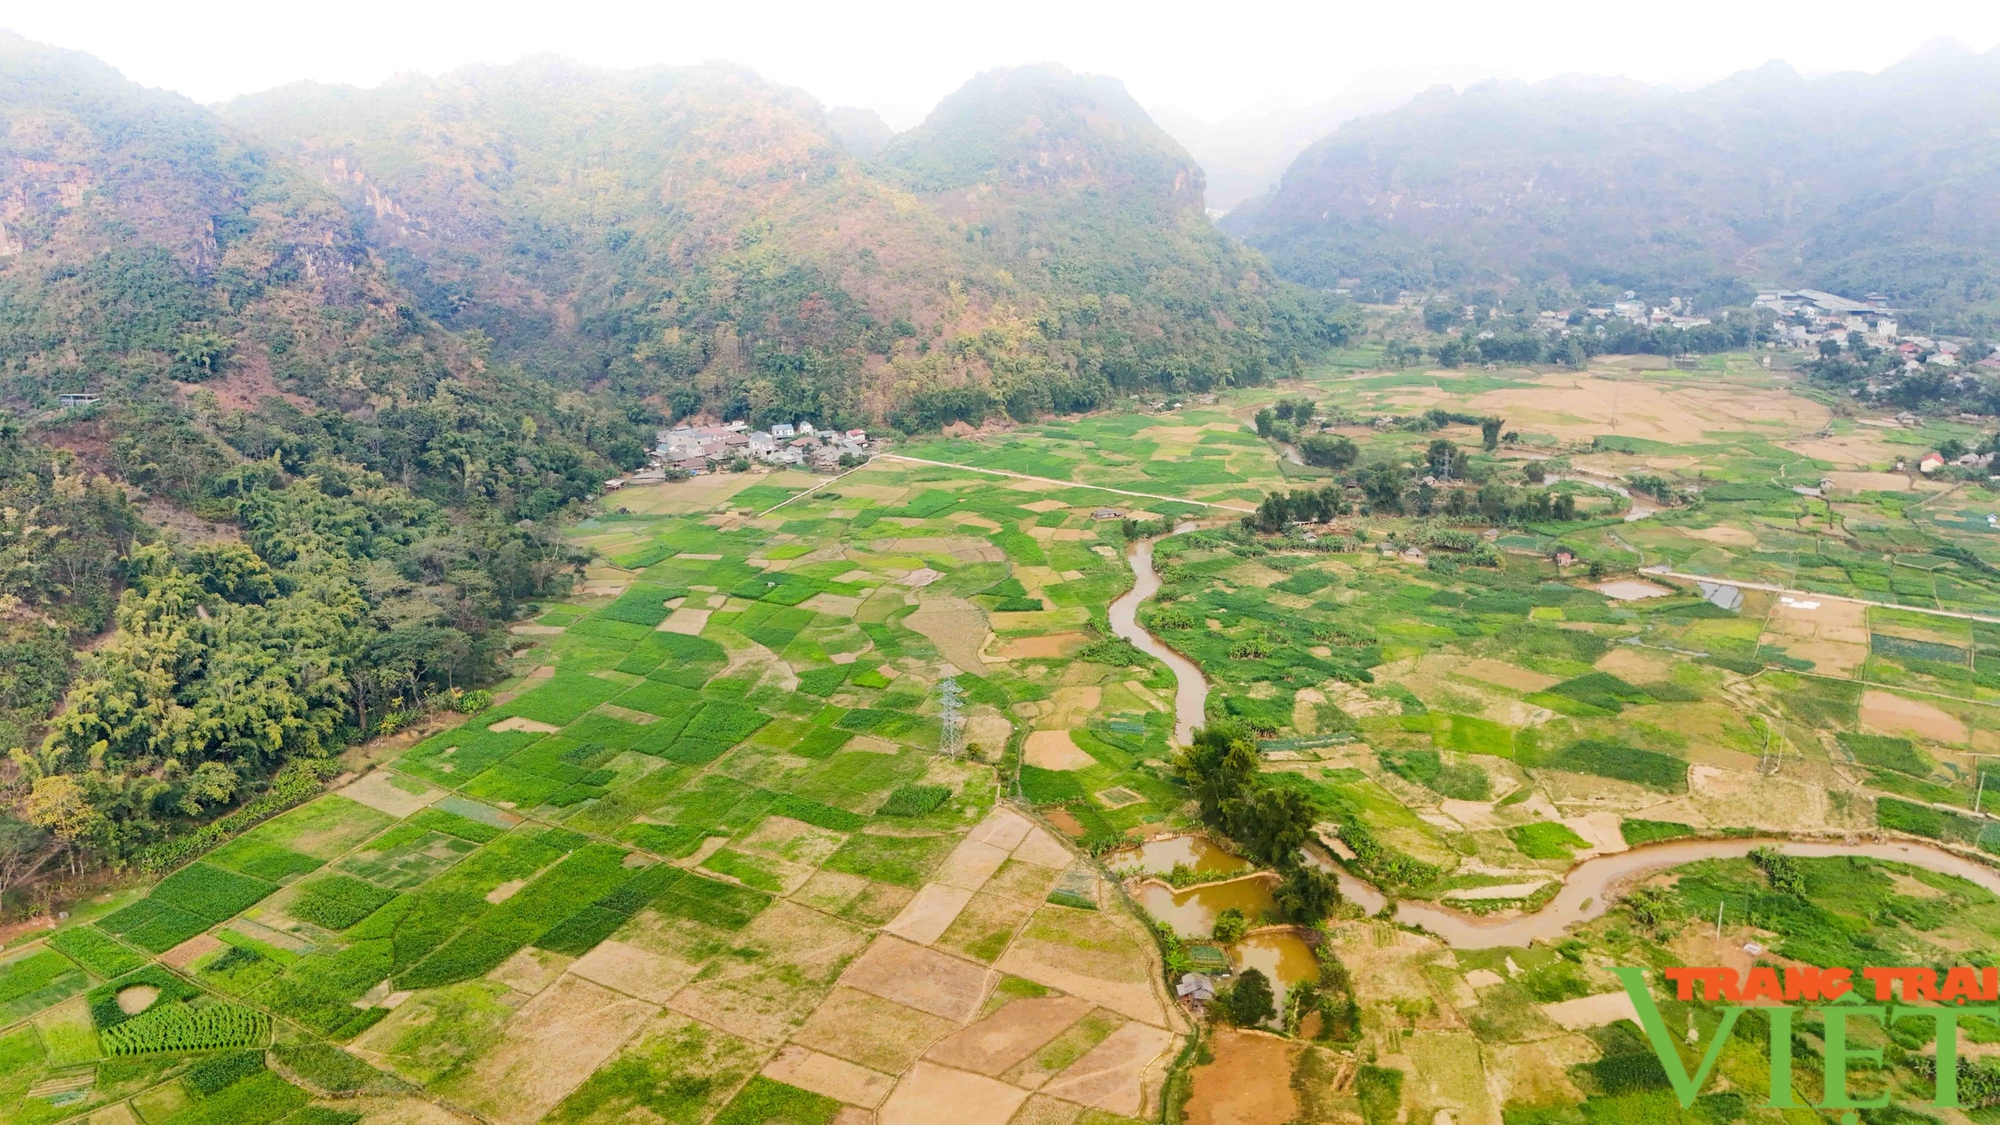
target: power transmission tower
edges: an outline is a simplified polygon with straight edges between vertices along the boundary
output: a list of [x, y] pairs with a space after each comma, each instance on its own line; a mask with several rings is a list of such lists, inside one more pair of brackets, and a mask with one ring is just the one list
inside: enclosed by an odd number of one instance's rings
[[940, 752], [955, 759], [961, 754], [965, 722], [961, 707], [961, 692], [954, 677], [946, 677], [939, 682], [941, 729]]

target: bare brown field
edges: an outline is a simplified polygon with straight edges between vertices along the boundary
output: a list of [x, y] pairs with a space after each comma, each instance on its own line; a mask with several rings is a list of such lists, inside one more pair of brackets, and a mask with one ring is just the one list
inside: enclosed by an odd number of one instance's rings
[[1909, 735], [1940, 742], [1959, 744], [1970, 740], [1970, 730], [1962, 720], [1930, 703], [1907, 698], [1885, 691], [1871, 689], [1863, 693], [1860, 708], [1861, 725], [1869, 731], [1892, 736]]
[[1191, 1093], [1185, 1108], [1186, 1125], [1285, 1125], [1296, 1120], [1300, 1108], [1289, 1081], [1278, 1081], [1277, 1075], [1290, 1075], [1299, 1046], [1281, 1037], [1255, 1032], [1227, 1028], [1216, 1030], [1211, 1040], [1215, 1061], [1193, 1070]]
[[996, 1077], [1002, 1075], [1032, 1055], [1090, 1011], [1093, 1006], [1088, 1000], [1066, 996], [1014, 999], [997, 1011], [940, 1041], [927, 1052], [927, 1056], [940, 1064]]
[[1053, 770], [1075, 770], [1089, 768], [1096, 760], [1074, 743], [1070, 729], [1057, 730], [1035, 730], [1027, 736], [1023, 747], [1024, 759], [1030, 765]]
[[897, 1075], [908, 1068], [928, 1046], [957, 1031], [957, 1025], [948, 1019], [912, 1008], [845, 986], [836, 988], [793, 1037], [792, 1041], [879, 1071]]
[[566, 976], [535, 997], [508, 1022], [500, 1044], [442, 1085], [451, 1097], [501, 1125], [532, 1125], [601, 1065], [658, 1009], [575, 976]]

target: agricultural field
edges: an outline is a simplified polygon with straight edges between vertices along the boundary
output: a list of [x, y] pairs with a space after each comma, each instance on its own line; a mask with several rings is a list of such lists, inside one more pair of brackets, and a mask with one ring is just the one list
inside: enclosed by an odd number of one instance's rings
[[[249, 1121], [737, 1122], [937, 1121], [976, 1101], [992, 1119], [1124, 1121], [1155, 1116], [1189, 1026], [1170, 998], [1150, 932], [1084, 856], [1082, 840], [1170, 819], [1180, 800], [1166, 773], [1165, 671], [1086, 657], [1109, 598], [1129, 584], [1118, 521], [1092, 519], [1103, 493], [1036, 486], [997, 490], [975, 473], [886, 465], [758, 518], [798, 490], [767, 476], [682, 516], [664, 496], [631, 491], [575, 535], [600, 553], [573, 597], [516, 625], [512, 677], [486, 710], [413, 744], [390, 762], [221, 846], [120, 908], [22, 948], [0, 972], [13, 1052], [0, 1121], [51, 1121], [109, 1109], [138, 1122]], [[1099, 772], [1124, 778], [1143, 743], [1154, 762], [1142, 796], [1111, 813], [1078, 806], [1073, 836], [1002, 801], [1029, 733], [1076, 734], [1073, 755], [1099, 745], [1086, 728], [1109, 705], [1134, 752]], [[945, 692], [961, 720], [942, 747]]]
[[[1434, 1122], [1522, 1125], [1675, 1121], [1618, 1008], [1606, 964], [1706, 963], [1689, 920], [1724, 908], [1728, 942], [1829, 964], [1876, 948], [1918, 965], [1993, 946], [2000, 905], [1978, 885], [1885, 861], [1812, 859], [1782, 881], [1754, 859], [1715, 859], [1648, 879], [1641, 894], [1565, 933], [1495, 948], [1458, 947], [1403, 918], [1530, 919], [1576, 864], [1656, 842], [1760, 833], [1836, 838], [1884, 831], [2000, 856], [2000, 829], [1985, 814], [2000, 752], [2000, 629], [1988, 491], [1884, 472], [1953, 429], [1848, 419], [1742, 356], [1687, 369], [1407, 372], [1336, 370], [1167, 412], [1114, 414], [911, 445], [841, 478], [729, 473], [614, 493], [570, 536], [592, 559], [572, 593], [513, 624], [509, 678], [486, 706], [213, 850], [146, 889], [0, 951], [0, 1122], [494, 1123], [809, 1123]], [[1153, 547], [1161, 587], [1137, 620], [1203, 671], [1209, 722], [1248, 732], [1262, 781], [1313, 810], [1312, 861], [1366, 885], [1319, 927], [1291, 925], [1267, 873], [1206, 839], [1174, 746], [1175, 675], [1111, 631], [1108, 606], [1132, 586], [1126, 535], [1187, 523]], [[1259, 409], [1304, 395], [1369, 464], [1423, 458], [1441, 436], [1467, 451], [1467, 469], [1518, 485], [1532, 463], [1576, 501], [1577, 518], [1505, 525], [1379, 511], [1262, 535], [1237, 522], [1271, 491], [1336, 483], [1254, 429]], [[1275, 1013], [1236, 1030], [1174, 1002], [1171, 986], [1189, 968], [1272, 981]], [[1513, 439], [1485, 451], [1477, 425], [1372, 424], [1431, 411], [1505, 415]], [[1634, 501], [1635, 477], [1659, 478], [1680, 502]], [[1737, 1101], [1685, 1120], [1756, 1119]], [[1758, 1089], [1745, 1060], [1724, 1056], [1739, 1089]]]

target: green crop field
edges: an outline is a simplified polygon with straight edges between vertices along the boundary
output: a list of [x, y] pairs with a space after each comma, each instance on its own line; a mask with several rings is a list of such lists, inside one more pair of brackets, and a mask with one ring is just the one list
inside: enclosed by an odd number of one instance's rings
[[[1421, 457], [1440, 434], [1467, 451], [1461, 470], [1521, 488], [1529, 455], [1567, 477], [1586, 519], [1507, 523], [1488, 537], [1477, 515], [1348, 510], [1312, 530], [1249, 531], [1228, 511], [1096, 491], [1093, 484], [1253, 508], [1268, 489], [1326, 487], [1338, 474], [1291, 463], [1245, 421], [1276, 392], [1246, 389], [1177, 413], [1108, 415], [908, 448], [910, 455], [1049, 478], [1054, 484], [884, 459], [763, 519], [746, 514], [794, 493], [753, 488], [696, 512], [627, 488], [628, 514], [575, 528], [575, 542], [612, 544], [572, 595], [526, 616], [492, 704], [382, 752], [376, 781], [306, 802], [0, 962], [0, 1053], [39, 1077], [92, 1061], [96, 1085], [59, 1107], [0, 1082], [0, 1122], [57, 1120], [135, 1094], [141, 1122], [390, 1122], [416, 1101], [492, 1114], [494, 1090], [519, 1090], [511, 1121], [832, 1122], [842, 1110], [798, 1059], [837, 1059], [916, 1099], [935, 1077], [921, 1053], [985, 1013], [1102, 973], [1106, 997], [1156, 971], [1241, 957], [1257, 942], [1156, 940], [1123, 900], [1160, 893], [1133, 881], [1117, 891], [1090, 858], [1139, 839], [1200, 829], [1235, 849], [1203, 816], [1174, 744], [1174, 674], [1110, 632], [1106, 607], [1130, 586], [1124, 516], [1197, 520], [1153, 548], [1162, 587], [1137, 616], [1209, 681], [1205, 721], [1240, 733], [1271, 796], [1307, 810], [1315, 855], [1393, 893], [1403, 912], [1448, 908], [1502, 922], [1547, 900], [1561, 871], [1609, 849], [1743, 834], [1892, 832], [2000, 854], [2000, 834], [1972, 815], [1999, 720], [2000, 628], [1912, 612], [1988, 598], [1988, 576], [1950, 552], [1963, 529], [1878, 498], [1819, 503], [1777, 483], [1792, 406], [1749, 373], [1724, 365], [1754, 395], [1743, 425], [1595, 441], [1591, 414], [1522, 413], [1520, 441], [1488, 452], [1465, 422], [1412, 428], [1417, 403], [1504, 410], [1554, 377], [1525, 372], [1308, 378], [1284, 393], [1317, 395], [1323, 415], [1391, 422], [1340, 427], [1365, 465]], [[1410, 1113], [1555, 1125], [1582, 1100], [1596, 1120], [1646, 1120], [1620, 1031], [1565, 1032], [1540, 1009], [1607, 990], [1598, 963], [1665, 963], [1683, 916], [1713, 916], [1805, 958], [1847, 956], [1861, 932], [1916, 963], [2000, 931], [2000, 904], [1956, 881], [1923, 898], [1901, 873], [1863, 863], [1848, 902], [1833, 860], [1807, 867], [1807, 907], [1777, 899], [1749, 860], [1693, 867], [1562, 939], [1441, 958], [1437, 939], [1339, 904], [1306, 948], [1314, 984], [1286, 977], [1271, 1028], [1307, 1041], [1293, 1066], [1303, 1113]], [[1066, 1031], [990, 1077], [1047, 1120], [1113, 1122], [1051, 1083], [1129, 1019], [1088, 1002]], [[1709, 497], [1625, 522], [1619, 494], [1591, 482], [1680, 473], [1681, 455], [1706, 460]], [[1798, 596], [1740, 588], [1733, 602], [1638, 566], [1783, 583]], [[1289, 923], [1285, 895], [1241, 889], [1245, 928]], [[1339, 1111], [1314, 1092], [1365, 1046], [1374, 1053]], [[1405, 1065], [1465, 1079], [1420, 1103]], [[1882, 561], [1913, 527], [1926, 536], [1923, 568]], [[1700, 417], [1711, 372], [1681, 373], [1674, 389]], [[1400, 982], [1393, 1001], [1342, 984], [1366, 974]], [[1214, 876], [1165, 864], [1156, 876], [1183, 890]], [[1802, 602], [1861, 589], [1890, 606]], [[1538, 1090], [1496, 1110], [1471, 1091]], [[1984, 523], [1984, 498], [1953, 502]]]

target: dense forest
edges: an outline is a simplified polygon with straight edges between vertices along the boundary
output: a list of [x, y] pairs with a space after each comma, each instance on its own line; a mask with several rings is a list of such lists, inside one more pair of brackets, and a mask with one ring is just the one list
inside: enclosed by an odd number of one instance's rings
[[656, 426], [690, 414], [928, 429], [958, 420], [1088, 410], [1126, 393], [1259, 382], [1347, 339], [1356, 319], [1327, 296], [1289, 285], [1205, 221], [1200, 172], [1115, 83], [1048, 68], [983, 75], [892, 146], [882, 131], [731, 66], [611, 73], [547, 59], [367, 90], [296, 86], [213, 110], [134, 84], [89, 57], [0, 35], [0, 406], [0, 677], [1, 891], [25, 869], [165, 862], [200, 824], [311, 792], [344, 746], [433, 708], [477, 705], [519, 604], [562, 591], [580, 566], [559, 538], [564, 517], [609, 475], [642, 464]]
[[[489, 679], [515, 604], [563, 584], [572, 565], [544, 519], [589, 494], [608, 472], [642, 461], [651, 417], [531, 378], [477, 337], [441, 328], [378, 263], [337, 197], [180, 98], [138, 88], [92, 59], [0, 38], [0, 194], [7, 198], [0, 261], [0, 392], [14, 417], [0, 433], [0, 749], [12, 749], [8, 787], [16, 819], [0, 819], [0, 853], [121, 861], [260, 792], [290, 763], [306, 769], [405, 711]], [[53, 410], [59, 394], [100, 395], [85, 409]]]
[[1497, 284], [1690, 293], [1758, 281], [1889, 296], [1916, 329], [1989, 335], [2000, 314], [2000, 225], [1990, 184], [2000, 160], [1989, 126], [2000, 103], [2000, 55], [1943, 50], [1920, 54], [1875, 76], [1846, 73], [1808, 80], [1778, 62], [1689, 93], [1618, 80], [1564, 78], [1535, 84], [1489, 81], [1456, 93], [1441, 87], [1392, 112], [1349, 122], [1298, 157], [1273, 193], [1234, 209], [1223, 224], [1271, 256], [1280, 274], [1316, 287], [1354, 287], [1364, 295]]

